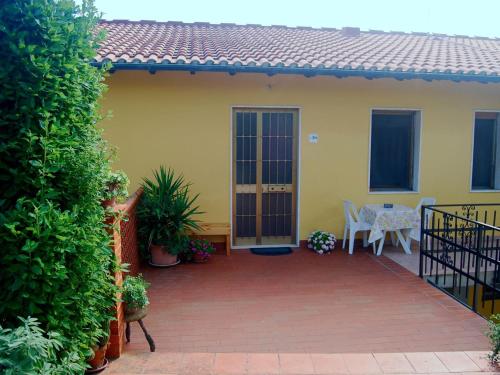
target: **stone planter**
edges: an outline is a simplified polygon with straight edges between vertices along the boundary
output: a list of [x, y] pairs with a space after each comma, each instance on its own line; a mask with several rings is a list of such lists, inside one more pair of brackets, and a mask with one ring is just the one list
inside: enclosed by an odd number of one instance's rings
[[142, 319], [147, 315], [148, 311], [148, 306], [141, 308], [129, 308], [126, 303], [124, 306], [124, 316], [126, 323], [126, 328], [125, 332], [126, 338], [126, 343], [130, 342], [131, 328], [131, 322], [137, 321], [142, 329], [150, 347], [150, 351], [153, 352], [155, 351], [155, 345], [154, 341], [147, 331]]
[[148, 305], [142, 308], [135, 308], [129, 307], [126, 303], [124, 306], [124, 314], [125, 320], [126, 322], [130, 322], [137, 321], [142, 319], [147, 315], [148, 311]]

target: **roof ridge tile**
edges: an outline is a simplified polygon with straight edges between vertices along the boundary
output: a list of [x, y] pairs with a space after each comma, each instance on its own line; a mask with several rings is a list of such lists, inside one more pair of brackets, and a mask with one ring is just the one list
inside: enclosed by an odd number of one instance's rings
[[[272, 28], [299, 29], [316, 30], [339, 31], [339, 28], [331, 27], [296, 26], [292, 26], [275, 24], [268, 25], [249, 23], [245, 24], [229, 23], [224, 22], [222, 23], [215, 23], [204, 21], [187, 22], [171, 20], [166, 21], [150, 20], [111, 19], [109, 20], [101, 18], [100, 23], [125, 23], [138, 24], [142, 23], [151, 24], [162, 24], [166, 25], [173, 24], [178, 24], [186, 26], [199, 25], [222, 26], [226, 26], [243, 27], [247, 26], [251, 27]], [[376, 29], [369, 29], [367, 30], [359, 30], [363, 33], [377, 33], [401, 35], [431, 35], [433, 34], [441, 36], [466, 38], [470, 39], [491, 40], [495, 40], [500, 39], [500, 37], [473, 36], [458, 34], [454, 35], [448, 34], [429, 32], [417, 32], [391, 31], [387, 31]]]

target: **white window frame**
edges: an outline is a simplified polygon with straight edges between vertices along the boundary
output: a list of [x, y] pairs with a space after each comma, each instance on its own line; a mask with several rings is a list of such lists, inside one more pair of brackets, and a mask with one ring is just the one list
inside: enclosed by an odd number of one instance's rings
[[[416, 108], [372, 107], [369, 112], [369, 120], [370, 128], [369, 126], [368, 149], [368, 194], [378, 195], [397, 194], [420, 194], [420, 180], [422, 140], [422, 131], [424, 122], [423, 117], [423, 110], [420, 108]], [[416, 129], [415, 130], [415, 143], [417, 143], [413, 151], [414, 157], [413, 164], [414, 168], [413, 175], [413, 190], [381, 190], [375, 191], [371, 190], [371, 153], [372, 129], [373, 113], [377, 111], [408, 111], [415, 112]]]
[[[469, 193], [496, 193], [500, 192], [500, 128], [500, 110], [482, 110], [478, 109], [473, 111], [472, 118], [472, 128], [471, 151], [470, 171], [469, 180]], [[475, 131], [475, 127], [476, 117], [478, 113], [497, 113], [497, 153], [496, 157], [495, 184], [498, 187], [491, 189], [474, 189], [473, 186], [474, 159], [474, 151]]]

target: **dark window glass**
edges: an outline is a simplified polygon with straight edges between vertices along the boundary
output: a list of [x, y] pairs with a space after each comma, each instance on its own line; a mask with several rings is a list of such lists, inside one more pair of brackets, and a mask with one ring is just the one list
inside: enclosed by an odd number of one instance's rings
[[236, 195], [236, 228], [238, 237], [255, 237], [256, 233], [256, 199], [255, 194], [240, 193]]
[[414, 122], [414, 113], [396, 113], [391, 114], [383, 113], [373, 113], [372, 118], [371, 151], [370, 174], [370, 190], [413, 190], [413, 158], [415, 127]]
[[475, 122], [474, 139], [473, 171], [472, 182], [473, 189], [494, 189], [495, 185], [494, 180], [495, 180], [496, 138], [496, 119], [480, 119], [476, 118]]
[[236, 178], [237, 184], [256, 184], [256, 179], [257, 138], [257, 114], [253, 112], [236, 112]]
[[292, 193], [262, 193], [262, 236], [291, 236], [292, 212]]

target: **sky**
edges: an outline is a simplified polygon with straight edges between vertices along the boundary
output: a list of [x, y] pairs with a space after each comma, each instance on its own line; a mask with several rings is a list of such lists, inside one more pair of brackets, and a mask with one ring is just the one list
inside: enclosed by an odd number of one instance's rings
[[161, 0], [95, 0], [96, 5], [106, 19], [152, 20], [165, 21], [201, 22], [274, 25], [325, 27], [340, 28], [346, 26], [359, 27], [363, 30], [373, 29], [386, 31], [427, 32], [475, 36], [500, 37], [500, 0], [412, 0], [297, 0]]

